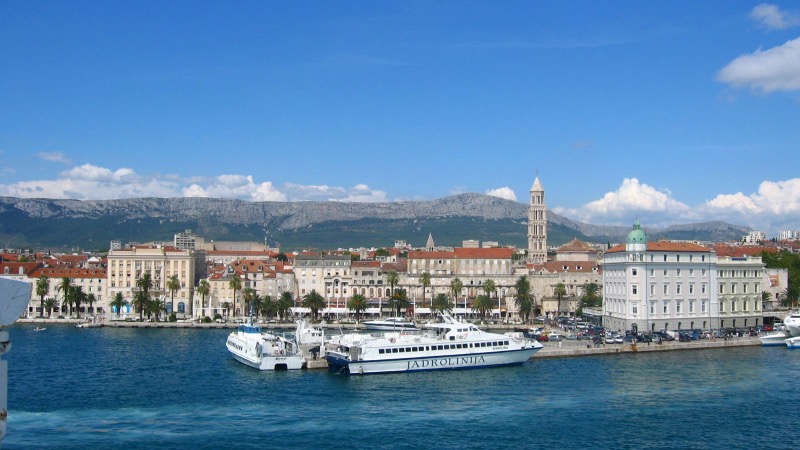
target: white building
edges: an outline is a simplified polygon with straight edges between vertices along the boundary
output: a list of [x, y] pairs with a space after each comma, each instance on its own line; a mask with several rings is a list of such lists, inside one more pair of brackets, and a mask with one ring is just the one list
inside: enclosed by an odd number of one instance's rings
[[717, 256], [716, 260], [717, 272], [717, 295], [719, 306], [719, 323], [718, 328], [737, 328], [763, 325], [762, 297], [764, 270], [764, 264], [760, 256], [741, 255], [743, 256]]
[[709, 248], [691, 243], [661, 242], [647, 242], [646, 236], [637, 220], [628, 236], [626, 244], [613, 247], [605, 253], [603, 263], [604, 325], [612, 329], [641, 331], [691, 329], [718, 329], [720, 325], [716, 285], [717, 270], [715, 253]]

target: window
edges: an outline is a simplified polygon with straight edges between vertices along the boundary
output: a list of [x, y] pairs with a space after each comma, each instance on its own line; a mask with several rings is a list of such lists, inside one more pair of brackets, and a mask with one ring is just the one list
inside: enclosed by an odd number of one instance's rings
[[681, 314], [682, 312], [682, 302], [676, 302], [676, 314]]
[[676, 287], [676, 295], [680, 295], [681, 293], [681, 284], [677, 284]]
[[701, 304], [701, 312], [704, 313], [707, 311], [706, 305], [706, 301], [702, 301]]
[[669, 310], [669, 306], [668, 302], [664, 302], [663, 307], [663, 314], [667, 315]]
[[638, 315], [638, 307], [637, 305], [633, 305], [632, 307], [632, 311], [633, 315]]
[[668, 276], [668, 272], [665, 268], [663, 271], [663, 276], [666, 277]]
[[655, 295], [655, 284], [651, 284], [650, 287], [650, 295]]
[[690, 301], [688, 305], [689, 311], [687, 311], [691, 314], [695, 313], [694, 312], [694, 302], [692, 301]]
[[650, 314], [653, 315], [655, 314], [655, 303], [650, 302]]
[[701, 285], [701, 293], [704, 294], [706, 293], [706, 284], [704, 283], [702, 284]]
[[[632, 268], [631, 270], [632, 272], [632, 276], [637, 276], [637, 270], [636, 268]], [[566, 271], [566, 266], [565, 269]]]
[[689, 285], [689, 294], [693, 294], [694, 292], [694, 285], [695, 284], [691, 283]]
[[637, 295], [638, 294], [638, 290], [637, 285], [632, 285], [632, 293], [633, 295]]
[[681, 276], [681, 269], [676, 269], [676, 276], [679, 277]]
[[669, 291], [668, 289], [669, 285], [665, 284], [664, 286], [663, 284], [663, 293], [664, 295], [668, 295]]

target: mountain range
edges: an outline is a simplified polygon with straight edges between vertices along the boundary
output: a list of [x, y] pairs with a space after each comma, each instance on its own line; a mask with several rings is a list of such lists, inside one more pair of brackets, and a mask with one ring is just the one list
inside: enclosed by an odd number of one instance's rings
[[[495, 241], [502, 245], [527, 246], [527, 223], [528, 205], [487, 195], [467, 193], [434, 200], [373, 203], [349, 202], [253, 202], [231, 199], [203, 198], [140, 198], [109, 200], [71, 200], [0, 197], [0, 244], [5, 248], [108, 250], [111, 239], [126, 242], [172, 241], [175, 233], [190, 230], [208, 240], [227, 241], [255, 241], [289, 250], [308, 248], [324, 249], [392, 246], [395, 240], [404, 240], [413, 246], [424, 246], [430, 233], [438, 246], [460, 246], [463, 240]], [[595, 225], [577, 222], [548, 211], [548, 245], [559, 245], [576, 238], [587, 242], [612, 243], [624, 241], [631, 227]], [[676, 239], [710, 241], [738, 240], [749, 232], [751, 228], [720, 222], [705, 222], [671, 226], [663, 229], [647, 228], [648, 239]]]

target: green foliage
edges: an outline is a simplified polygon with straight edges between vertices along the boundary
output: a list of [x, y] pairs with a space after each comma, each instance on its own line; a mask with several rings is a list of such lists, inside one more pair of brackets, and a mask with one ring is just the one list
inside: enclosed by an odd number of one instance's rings
[[[202, 320], [203, 323], [212, 323], [213, 321], [209, 316], [205, 316]], [[220, 318], [222, 317], [218, 314], [216, 314], [215, 317], [219, 316]]]
[[800, 255], [786, 251], [782, 251], [777, 253], [767, 252], [762, 252], [762, 259], [765, 264], [766, 268], [783, 268], [788, 269], [789, 288], [800, 289]]
[[174, 312], [170, 314], [168, 320], [170, 322], [176, 322], [177, 320], [176, 312], [175, 314]]

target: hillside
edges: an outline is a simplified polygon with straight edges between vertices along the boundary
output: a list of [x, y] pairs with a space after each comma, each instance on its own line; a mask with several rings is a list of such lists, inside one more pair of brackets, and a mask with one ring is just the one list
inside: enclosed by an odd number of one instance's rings
[[[526, 246], [528, 205], [481, 194], [462, 194], [437, 200], [376, 203], [312, 202], [251, 202], [229, 199], [199, 198], [147, 198], [95, 201], [32, 199], [0, 197], [0, 245], [7, 248], [79, 248], [91, 250], [106, 250], [111, 240], [147, 242], [172, 239], [174, 233], [190, 229], [210, 240], [268, 241], [271, 246], [278, 243], [287, 250], [310, 247], [321, 249], [364, 246], [390, 246], [397, 239], [404, 239], [412, 245], [423, 245], [430, 232], [438, 245], [456, 246], [466, 239], [497, 241], [504, 245]], [[557, 246], [574, 238], [594, 242], [620, 242], [628, 234], [629, 227], [603, 226], [580, 223], [548, 212], [548, 242]], [[647, 228], [652, 239], [663, 238], [709, 240], [735, 240], [748, 232], [748, 228], [720, 222], [676, 226], [660, 229]]]

